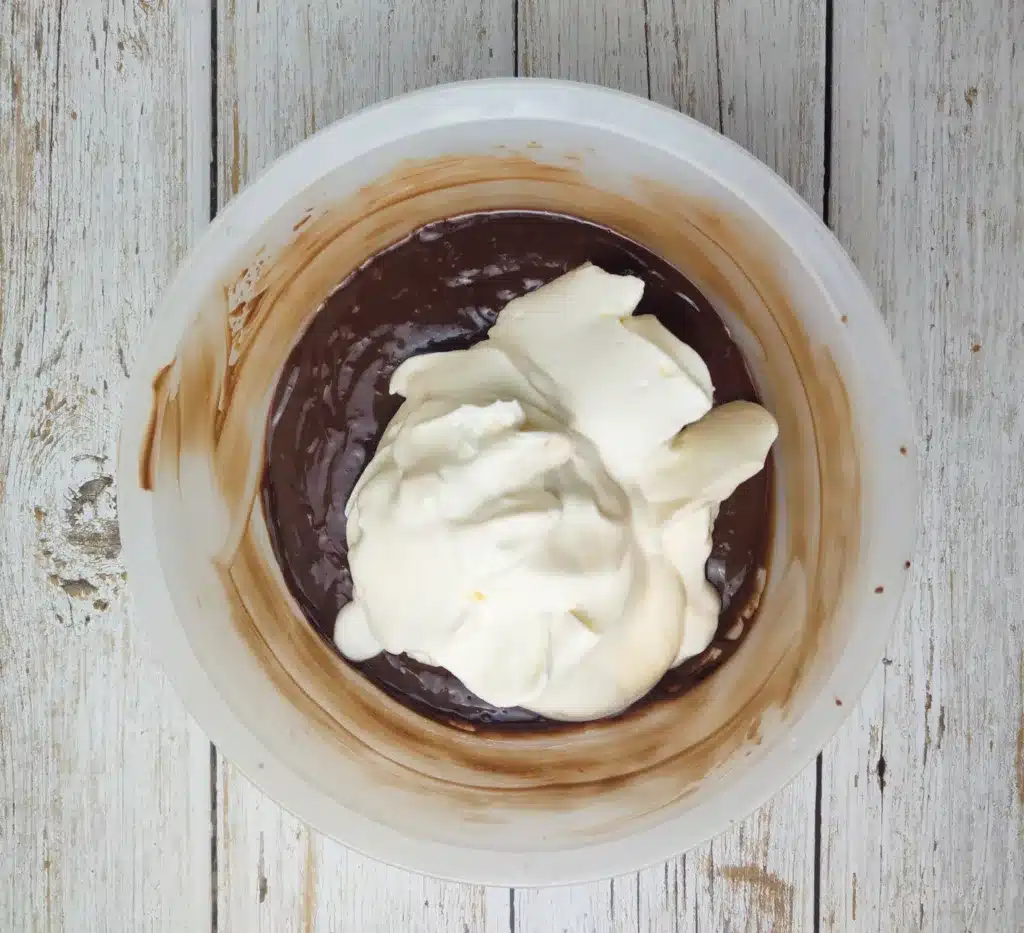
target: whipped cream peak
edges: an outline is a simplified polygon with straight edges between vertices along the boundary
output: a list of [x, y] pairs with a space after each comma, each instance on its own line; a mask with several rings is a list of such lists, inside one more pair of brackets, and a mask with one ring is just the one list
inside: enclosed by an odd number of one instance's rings
[[671, 666], [704, 650], [714, 633], [721, 605], [704, 574], [717, 507], [738, 485], [760, 470], [778, 431], [773, 418], [760, 406], [738, 401], [712, 409], [713, 387], [704, 360], [650, 316], [631, 316], [643, 294], [643, 282], [587, 264], [506, 305], [486, 339], [468, 350], [421, 355], [404, 362], [394, 373], [390, 389], [406, 398], [348, 500], [347, 533], [355, 599], [340, 611], [334, 637], [341, 653], [358, 662], [385, 650], [448, 669], [479, 697], [499, 707], [522, 706], [554, 719], [585, 720], [617, 713], [647, 692]]

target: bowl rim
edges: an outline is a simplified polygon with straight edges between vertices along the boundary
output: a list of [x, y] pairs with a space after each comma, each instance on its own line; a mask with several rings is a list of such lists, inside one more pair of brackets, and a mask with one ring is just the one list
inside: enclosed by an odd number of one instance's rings
[[[819, 217], [778, 175], [740, 146], [688, 116], [646, 99], [597, 86], [545, 79], [498, 78], [439, 85], [383, 101], [334, 122], [281, 156], [226, 206], [196, 240], [158, 305], [146, 342], [126, 386], [117, 465], [119, 511], [125, 563], [135, 604], [134, 621], [188, 710], [214, 743], [254, 784], [306, 823], [364, 854], [393, 865], [456, 881], [497, 885], [538, 886], [589, 881], [629, 872], [677, 855], [725, 830], [791, 782], [827, 743], [854, 706], [882, 655], [905, 592], [907, 575], [888, 574], [871, 619], [861, 622], [855, 648], [848, 651], [789, 735], [731, 783], [729, 811], [707, 804], [629, 836], [588, 846], [519, 853], [465, 847], [413, 838], [352, 811], [326, 825], [323, 814], [340, 808], [279, 761], [228, 706], [193, 651], [176, 613], [161, 568], [149, 494], [140, 487], [136, 465], [148, 418], [153, 377], [171, 358], [191, 317], [190, 296], [203, 292], [205, 257], [226, 247], [240, 230], [254, 229], [327, 173], [360, 154], [419, 132], [473, 122], [531, 119], [565, 123], [626, 135], [654, 148], [676, 153], [685, 145], [687, 159], [735, 193], [804, 258], [809, 270], [828, 264], [832, 281], [842, 283], [842, 307], [856, 323], [858, 342], [871, 348], [871, 376], [866, 388], [887, 417], [883, 435], [908, 450], [902, 460], [900, 497], [894, 497], [896, 542], [908, 557], [914, 552], [918, 490], [914, 451], [915, 434], [907, 390], [881, 314], [850, 258]], [[844, 697], [841, 708], [831, 697]]]

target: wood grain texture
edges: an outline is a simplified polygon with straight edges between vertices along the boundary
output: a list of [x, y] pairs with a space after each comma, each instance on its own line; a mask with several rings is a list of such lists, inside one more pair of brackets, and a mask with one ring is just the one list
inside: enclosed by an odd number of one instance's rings
[[447, 81], [511, 74], [513, 70], [513, 9], [507, 0], [315, 0], [299, 9], [269, 0], [222, 0], [218, 5], [218, 185], [222, 203], [277, 157], [322, 126], [371, 103], [411, 90]]
[[825, 156], [825, 0], [765, 0], [755, 3], [744, 0], [718, 0], [722, 133], [735, 140], [775, 170], [816, 210], [822, 211]]
[[118, 536], [113, 470], [121, 391], [149, 315], [172, 270], [203, 223], [209, 201], [209, 5], [203, 0], [175, 3], [35, 2], [3, 3], [0, 35], [0, 555], [0, 928], [12, 931], [171, 931], [206, 929], [210, 918], [209, 748], [152, 662], [144, 657], [131, 624]]
[[443, 882], [394, 868], [364, 857], [316, 833], [265, 796], [230, 764], [220, 761], [218, 785], [218, 931], [243, 931], [249, 933], [311, 933], [318, 930], [336, 933], [433, 933], [440, 930], [479, 933], [510, 933], [508, 891]]
[[[647, 96], [649, 91], [645, 8], [641, 0], [519, 0], [518, 46], [520, 74], [529, 77], [548, 77], [584, 81]], [[672, 929], [676, 920], [676, 905], [656, 896], [647, 896], [639, 872], [596, 883], [544, 889], [517, 889], [511, 893], [514, 910], [514, 933], [546, 933], [553, 928], [571, 933], [609, 933], [613, 931], [640, 930], [640, 911], [647, 904], [649, 930]]]
[[643, 96], [648, 96], [649, 86], [647, 67], [645, 6], [642, 0], [518, 0], [518, 43], [519, 73], [526, 77], [553, 77], [603, 85]]
[[[823, 0], [778, 0], [762, 5], [733, 0], [643, 0], [589, 2], [520, 0], [520, 57], [523, 74], [587, 80], [640, 94], [685, 112], [731, 137], [777, 170], [819, 211], [823, 202], [824, 154], [825, 21]], [[560, 929], [572, 931], [645, 931], [716, 930], [777, 933], [812, 929], [814, 912], [815, 773], [812, 765], [762, 809], [715, 840], [675, 860], [613, 881], [554, 890], [514, 892], [517, 933], [549, 930], [554, 916]]]
[[[709, 930], [736, 933], [778, 933], [813, 930], [814, 826], [815, 773], [812, 767], [764, 806], [715, 839], [670, 862], [644, 870], [639, 875], [639, 931]], [[608, 930], [620, 929], [612, 921]]]
[[[218, 187], [222, 203], [274, 159], [320, 127], [375, 100], [443, 81], [508, 74], [513, 72], [514, 9], [507, 0], [416, 1], [321, 0], [294, 11], [282, 4], [253, 0], [222, 1], [218, 7]], [[317, 835], [258, 791], [229, 763], [220, 758], [217, 773], [218, 932], [339, 931], [365, 933], [376, 931], [511, 933], [509, 892], [435, 881], [377, 863]]]
[[872, 0], [835, 6], [834, 136], [831, 202], [834, 227], [874, 290], [901, 355], [917, 415], [922, 492], [919, 504], [920, 539], [914, 556], [910, 593], [883, 663], [853, 718], [825, 753], [822, 926], [824, 930], [986, 931], [1019, 932], [1024, 919], [1024, 515], [1022, 402], [1024, 389], [1024, 7], [1016, 0], [973, 2]]
[[719, 46], [716, 0], [647, 0], [649, 94], [651, 99], [680, 111], [721, 132], [721, 105]]

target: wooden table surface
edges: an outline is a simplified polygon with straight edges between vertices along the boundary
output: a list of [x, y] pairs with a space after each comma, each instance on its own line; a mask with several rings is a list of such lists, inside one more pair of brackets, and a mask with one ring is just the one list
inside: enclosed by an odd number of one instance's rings
[[[0, 823], [0, 930], [86, 933], [299, 931], [509, 933], [540, 931], [1021, 931], [1024, 926], [1024, 83], [1024, 0], [311, 0], [0, 0]], [[176, 265], [217, 208], [280, 153], [344, 113], [405, 90], [446, 80], [509, 74], [559, 76], [615, 86], [675, 106], [735, 139], [781, 173], [832, 226], [874, 291], [905, 368], [920, 431], [921, 533], [908, 596], [884, 660], [840, 733], [798, 780], [724, 836], [671, 862], [602, 883], [550, 890], [489, 889], [433, 881], [374, 863], [310, 831], [251, 786], [192, 723], [133, 628], [117, 533], [113, 460], [122, 389], [155, 304]]]

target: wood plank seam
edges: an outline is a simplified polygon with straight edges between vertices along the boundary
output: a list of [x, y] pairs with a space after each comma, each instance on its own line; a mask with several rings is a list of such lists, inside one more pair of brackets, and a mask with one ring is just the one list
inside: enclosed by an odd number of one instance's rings
[[[824, 224], [831, 227], [831, 168], [832, 152], [834, 17], [833, 0], [825, 0], [824, 13], [824, 34], [823, 143], [822, 189], [820, 212]], [[822, 834], [823, 818], [824, 751], [820, 751], [815, 760], [814, 860], [812, 897], [813, 901], [813, 912], [812, 917], [814, 933], [821, 933]]]
[[[219, 165], [218, 140], [219, 125], [218, 116], [218, 0], [210, 0], [210, 73], [209, 90], [211, 117], [210, 126], [209, 219], [212, 223], [218, 211]], [[210, 818], [209, 823], [211, 858], [210, 903], [210, 933], [218, 933], [219, 917], [218, 824], [218, 750], [211, 740], [210, 745]]]

